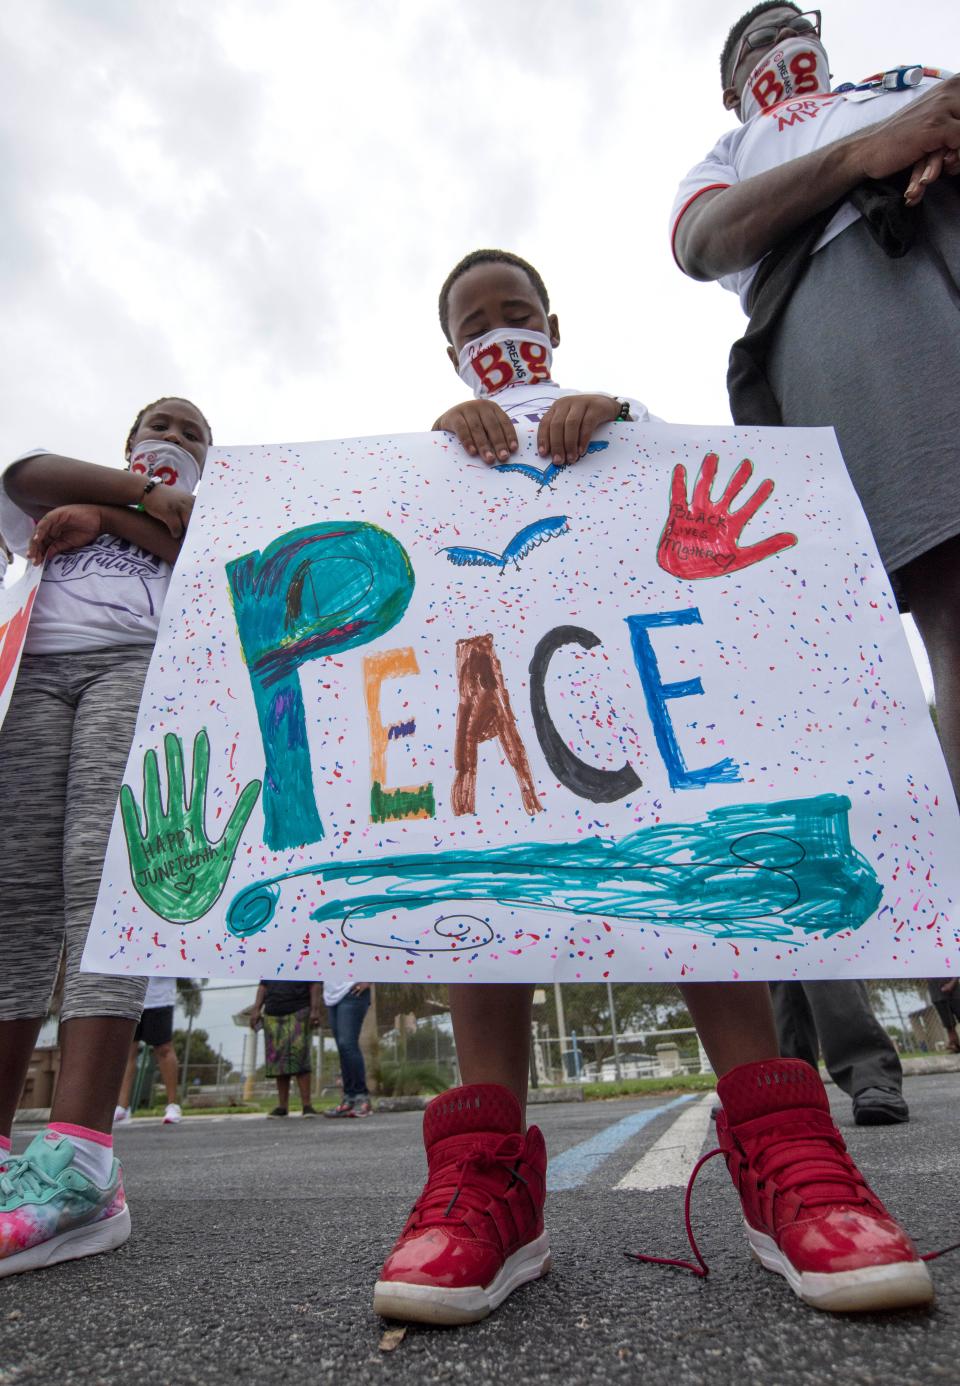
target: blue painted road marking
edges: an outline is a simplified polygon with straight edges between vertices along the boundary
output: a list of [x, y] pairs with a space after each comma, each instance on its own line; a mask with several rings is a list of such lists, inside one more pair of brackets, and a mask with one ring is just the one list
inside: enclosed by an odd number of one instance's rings
[[596, 1135], [568, 1149], [550, 1163], [547, 1176], [547, 1189], [552, 1192], [572, 1189], [582, 1184], [596, 1168], [644, 1127], [665, 1112], [695, 1099], [700, 1093], [683, 1095], [657, 1107], [649, 1108], [626, 1117], [603, 1130]]

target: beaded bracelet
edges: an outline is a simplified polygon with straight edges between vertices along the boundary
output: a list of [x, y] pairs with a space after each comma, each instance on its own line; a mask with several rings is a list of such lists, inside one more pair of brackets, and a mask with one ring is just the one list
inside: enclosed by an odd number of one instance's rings
[[152, 475], [147, 481], [144, 486], [141, 500], [134, 509], [147, 514], [144, 502], [147, 496], [158, 486], [162, 484], [161, 478]]

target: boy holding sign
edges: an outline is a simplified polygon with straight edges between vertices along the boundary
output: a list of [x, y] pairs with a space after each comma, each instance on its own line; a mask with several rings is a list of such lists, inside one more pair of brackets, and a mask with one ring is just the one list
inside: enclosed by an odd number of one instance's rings
[[[931, 1280], [912, 1243], [873, 1193], [847, 1153], [818, 1074], [804, 1062], [779, 1059], [767, 985], [742, 982], [687, 985], [681, 991], [719, 1080], [718, 1139], [742, 1203], [748, 1241], [765, 1266], [784, 1275], [797, 1294], [816, 1307], [840, 1311], [891, 1308], [930, 1302]], [[524, 1126], [533, 987], [514, 984], [461, 984], [448, 988], [463, 1085], [431, 1101], [424, 1118], [428, 1180], [375, 1286], [374, 1308], [386, 1317], [437, 1323], [463, 1323], [482, 1319], [517, 1287], [546, 1273], [551, 1259], [543, 1219], [547, 1160], [541, 1132]], [[560, 389], [551, 376], [552, 353], [561, 338], [543, 281], [532, 265], [507, 252], [481, 249], [464, 258], [450, 274], [440, 294], [440, 315], [452, 363], [476, 397], [443, 413], [433, 427], [453, 433], [469, 455], [492, 465], [507, 465], [518, 450], [517, 426], [537, 425], [537, 451], [547, 467], [566, 466], [583, 457], [601, 424], [651, 419], [645, 407], [630, 399]]]

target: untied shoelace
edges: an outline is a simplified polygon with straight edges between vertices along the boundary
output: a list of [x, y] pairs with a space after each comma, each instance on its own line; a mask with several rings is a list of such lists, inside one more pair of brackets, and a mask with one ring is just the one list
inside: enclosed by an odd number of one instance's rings
[[[702, 1168], [716, 1156], [724, 1154], [722, 1148], [718, 1146], [705, 1154], [697, 1161], [687, 1182], [684, 1201], [684, 1221], [689, 1244], [696, 1259], [696, 1263], [680, 1258], [660, 1257], [638, 1252], [624, 1251], [626, 1257], [642, 1263], [670, 1266], [688, 1270], [698, 1278], [706, 1278], [709, 1273], [709, 1267], [700, 1251], [693, 1230], [691, 1215], [691, 1203], [694, 1184]], [[960, 1247], [960, 1241], [939, 1250], [925, 1253], [918, 1258], [922, 1261], [932, 1261]], [[801, 1164], [797, 1178], [790, 1183], [824, 1182], [824, 1178], [811, 1179], [811, 1171], [804, 1173]], [[810, 1197], [804, 1201], [811, 1204], [822, 1204], [835, 1201], [822, 1195]], [[867, 1203], [872, 1201], [860, 1195], [852, 1197], [849, 1201]], [[838, 1145], [842, 1138], [829, 1138], [824, 1133], [824, 1139], [831, 1140], [831, 1144]], [[775, 1148], [776, 1142], [772, 1142], [770, 1149]], [[809, 1160], [802, 1163], [809, 1165]]]

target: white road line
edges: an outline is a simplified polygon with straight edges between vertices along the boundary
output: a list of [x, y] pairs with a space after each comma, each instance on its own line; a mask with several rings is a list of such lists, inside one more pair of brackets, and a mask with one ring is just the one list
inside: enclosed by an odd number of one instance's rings
[[716, 1093], [710, 1092], [698, 1102], [683, 1110], [666, 1131], [622, 1179], [615, 1187], [619, 1189], [652, 1190], [685, 1185], [695, 1163], [701, 1153], [710, 1123], [711, 1108], [717, 1102]]
[[549, 1163], [547, 1175], [547, 1187], [551, 1192], [572, 1189], [583, 1183], [600, 1164], [636, 1135], [644, 1127], [669, 1110], [692, 1101], [694, 1094], [685, 1094], [660, 1105], [643, 1109], [603, 1128], [593, 1136], [563, 1152]]

